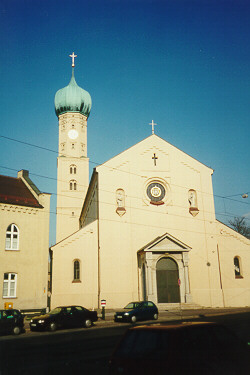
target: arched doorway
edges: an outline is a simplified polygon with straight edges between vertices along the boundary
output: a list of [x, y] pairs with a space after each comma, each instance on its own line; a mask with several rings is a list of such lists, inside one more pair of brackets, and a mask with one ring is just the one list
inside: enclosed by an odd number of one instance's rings
[[156, 268], [157, 290], [158, 299], [158, 303], [180, 303], [179, 277], [178, 264], [173, 259], [169, 258], [161, 258], [157, 263]]

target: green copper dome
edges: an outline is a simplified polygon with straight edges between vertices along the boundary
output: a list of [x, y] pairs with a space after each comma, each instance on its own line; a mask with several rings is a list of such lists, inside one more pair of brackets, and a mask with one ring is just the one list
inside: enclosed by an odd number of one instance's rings
[[74, 73], [74, 69], [72, 69], [72, 75], [69, 85], [57, 91], [55, 97], [55, 107], [56, 115], [58, 116], [66, 112], [79, 112], [87, 117], [89, 116], [91, 108], [92, 103], [90, 94], [86, 91], [78, 86], [75, 80]]

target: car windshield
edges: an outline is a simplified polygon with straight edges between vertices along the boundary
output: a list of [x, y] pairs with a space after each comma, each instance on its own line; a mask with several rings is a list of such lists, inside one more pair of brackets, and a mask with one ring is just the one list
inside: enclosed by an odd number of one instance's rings
[[48, 314], [53, 315], [60, 313], [62, 310], [62, 308], [60, 307], [58, 307], [54, 309], [49, 312]]
[[139, 306], [141, 304], [138, 302], [132, 302], [130, 303], [123, 308], [125, 309], [133, 309]]
[[[160, 359], [162, 352], [161, 343], [161, 332], [149, 330], [144, 331], [129, 331], [125, 337], [121, 342], [115, 354], [119, 357], [140, 358], [150, 355], [154, 359], [157, 355]], [[166, 351], [164, 351], [163, 359], [166, 355]], [[166, 342], [164, 346], [168, 346]], [[168, 341], [166, 337], [166, 341]]]

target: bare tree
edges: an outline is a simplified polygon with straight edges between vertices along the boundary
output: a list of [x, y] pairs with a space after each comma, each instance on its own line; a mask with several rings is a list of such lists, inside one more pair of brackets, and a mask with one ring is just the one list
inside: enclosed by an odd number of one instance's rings
[[233, 220], [229, 220], [229, 224], [232, 228], [233, 229], [237, 232], [246, 237], [249, 239], [250, 239], [250, 227], [246, 222], [246, 218], [244, 217], [234, 217], [234, 219]]

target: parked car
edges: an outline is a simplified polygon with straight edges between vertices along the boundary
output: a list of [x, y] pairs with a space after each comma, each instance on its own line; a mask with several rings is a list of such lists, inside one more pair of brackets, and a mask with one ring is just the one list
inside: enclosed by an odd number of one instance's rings
[[165, 325], [156, 324], [136, 326], [128, 329], [115, 349], [109, 362], [109, 375], [123, 374], [150, 375], [148, 374], [161, 375], [166, 374], [170, 375], [189, 374], [195, 375], [240, 374], [249, 374], [249, 347], [244, 343], [234, 334], [224, 326], [215, 323], [203, 322], [190, 322], [184, 323]]
[[115, 313], [114, 317], [114, 321], [117, 322], [125, 321], [134, 323], [139, 320], [153, 320], [151, 319], [157, 320], [158, 318], [158, 309], [154, 303], [150, 301], [142, 301], [140, 302], [131, 302], [127, 305], [125, 306], [123, 310]]
[[20, 311], [15, 309], [8, 309], [6, 310], [0, 310], [0, 334], [5, 334], [12, 333], [16, 335], [20, 334], [24, 329], [24, 318]]
[[98, 317], [96, 311], [91, 311], [81, 306], [60, 306], [62, 307], [57, 307], [48, 313], [44, 315], [36, 316], [30, 320], [30, 327], [31, 331], [38, 330], [47, 330], [54, 331], [59, 328], [63, 328], [84, 327], [88, 328], [92, 326], [93, 322], [97, 321]]

